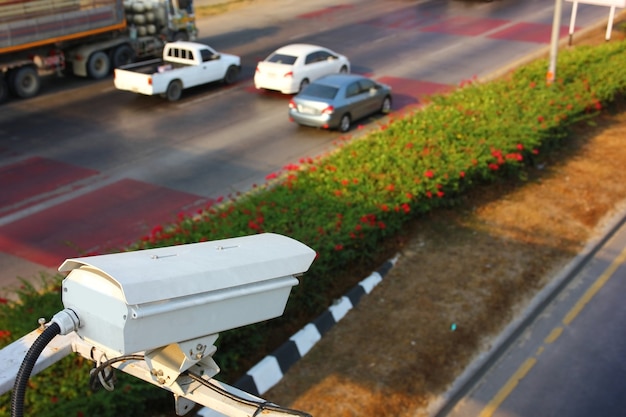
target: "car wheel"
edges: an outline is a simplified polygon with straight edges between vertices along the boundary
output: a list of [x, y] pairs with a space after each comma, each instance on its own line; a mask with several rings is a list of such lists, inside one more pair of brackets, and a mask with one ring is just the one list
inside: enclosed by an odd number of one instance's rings
[[166, 97], [168, 101], [172, 102], [176, 101], [181, 97], [182, 93], [182, 84], [180, 80], [175, 80], [171, 81], [167, 88], [166, 93]]
[[127, 44], [122, 44], [114, 49], [111, 56], [111, 60], [114, 68], [117, 68], [123, 65], [129, 64], [133, 62], [135, 58], [135, 54], [133, 49]]
[[20, 98], [29, 98], [35, 96], [39, 92], [40, 86], [40, 79], [36, 69], [32, 66], [24, 66], [11, 73], [9, 85], [13, 93]]
[[346, 65], [345, 65], [341, 67], [340, 72], [341, 74], [345, 74], [348, 73], [348, 69]]
[[391, 109], [392, 101], [391, 103], [391, 98], [390, 96], [386, 96], [382, 102], [380, 111], [382, 114], [386, 114], [390, 113]]
[[229, 85], [234, 83], [238, 77], [239, 71], [236, 66], [232, 65], [227, 70], [225, 76], [223, 80], [224, 84]]
[[341, 117], [339, 125], [339, 131], [343, 133], [347, 132], [350, 130], [351, 124], [351, 118], [349, 114], [345, 114]]
[[309, 84], [310, 83], [308, 79], [306, 78], [302, 80], [300, 84], [299, 92], [303, 91]]
[[105, 52], [101, 51], [96, 51], [90, 55], [87, 64], [87, 70], [89, 77], [96, 80], [105, 78], [110, 73], [111, 69], [111, 61], [109, 57]]

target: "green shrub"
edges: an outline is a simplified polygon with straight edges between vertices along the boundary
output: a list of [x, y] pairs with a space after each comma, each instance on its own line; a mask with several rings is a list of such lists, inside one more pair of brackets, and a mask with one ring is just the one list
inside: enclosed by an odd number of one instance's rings
[[[401, 230], [408, 220], [439, 207], [455, 204], [457, 197], [474, 185], [509, 178], [523, 178], [536, 153], [554, 151], [567, 144], [569, 129], [573, 124], [592, 117], [624, 91], [626, 84], [626, 43], [612, 42], [596, 47], [580, 47], [560, 53], [556, 82], [549, 86], [545, 84], [546, 60], [540, 60], [525, 66], [500, 79], [485, 84], [466, 82], [450, 94], [433, 96], [425, 107], [416, 112], [393, 116], [372, 133], [358, 140], [343, 138], [336, 152], [322, 158], [305, 158], [268, 177], [267, 183], [244, 195], [229, 198], [191, 217], [182, 216], [174, 224], [158, 226], [130, 249], [151, 248], [269, 232], [290, 236], [312, 247], [319, 256], [293, 291], [283, 318], [220, 334], [216, 359], [223, 369], [219, 377], [232, 383], [246, 368], [285, 340], [276, 340], [277, 329], [305, 323], [323, 310], [345, 285], [337, 281], [343, 270], [354, 264], [368, 264], [384, 240]], [[45, 372], [29, 397], [29, 406], [41, 416], [64, 413], [94, 415], [82, 410], [119, 401], [120, 407], [114, 414], [120, 416], [138, 413], [141, 402], [136, 399], [156, 395], [141, 383], [127, 382], [138, 395], [124, 396], [124, 387], [115, 399], [87, 393], [86, 367], [73, 357]], [[18, 303], [7, 303], [0, 308], [0, 328], [12, 333], [2, 341], [7, 342], [31, 329], [39, 316], [49, 317], [61, 308], [56, 291], [36, 295], [30, 290]], [[51, 396], [63, 399], [63, 406], [49, 406]], [[0, 416], [6, 415], [6, 394], [0, 403]]]

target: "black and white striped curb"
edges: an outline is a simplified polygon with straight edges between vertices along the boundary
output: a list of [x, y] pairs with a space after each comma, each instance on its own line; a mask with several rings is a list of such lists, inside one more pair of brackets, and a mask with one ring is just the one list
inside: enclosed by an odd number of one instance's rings
[[[398, 254], [395, 257], [387, 261], [377, 270], [361, 281], [338, 300], [323, 313], [296, 333], [286, 342], [251, 368], [248, 372], [233, 385], [237, 388], [256, 396], [262, 395], [278, 383], [289, 369], [299, 360], [337, 323], [353, 308], [358, 304], [363, 296], [370, 293], [382, 280], [397, 262]], [[196, 415], [204, 417], [213, 416], [214, 411], [204, 407]]]

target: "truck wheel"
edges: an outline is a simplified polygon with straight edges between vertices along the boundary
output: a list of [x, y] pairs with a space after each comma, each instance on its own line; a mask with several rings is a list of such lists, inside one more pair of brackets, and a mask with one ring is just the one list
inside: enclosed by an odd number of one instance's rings
[[135, 58], [135, 52], [130, 46], [126, 44], [122, 44], [114, 49], [112, 53], [111, 60], [114, 68], [117, 68], [123, 65], [129, 64], [133, 62]]
[[8, 86], [6, 81], [4, 77], [0, 75], [0, 103], [5, 102], [8, 96]]
[[224, 84], [229, 85], [235, 83], [239, 73], [239, 71], [237, 67], [233, 65], [231, 65], [227, 70], [225, 76], [223, 80]]
[[90, 55], [87, 64], [87, 72], [89, 77], [93, 79], [100, 79], [104, 78], [110, 74], [111, 70], [111, 61], [109, 57], [105, 52], [101, 51], [96, 51]]
[[177, 31], [173, 36], [173, 41], [189, 41], [189, 36], [187, 32], [183, 31]]
[[39, 92], [40, 84], [40, 79], [36, 69], [31, 66], [26, 66], [18, 69], [10, 75], [10, 88], [15, 95], [21, 98], [29, 98], [35, 96]]
[[180, 80], [174, 80], [172, 81], [171, 81], [167, 88], [166, 95], [167, 100], [171, 102], [177, 101], [181, 96], [182, 94], [182, 84]]

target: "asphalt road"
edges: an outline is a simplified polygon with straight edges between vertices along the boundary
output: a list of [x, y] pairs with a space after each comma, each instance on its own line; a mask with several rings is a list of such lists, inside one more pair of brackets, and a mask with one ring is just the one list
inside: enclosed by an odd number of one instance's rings
[[[354, 72], [366, 74], [394, 87], [394, 112], [404, 111], [421, 103], [425, 95], [445, 91], [464, 80], [483, 77], [548, 47], [553, 17], [553, 1], [546, 0], [479, 2], [427, 0], [411, 2], [401, 1], [349, 0], [339, 5], [331, 1], [299, 2], [284, 0], [260, 0], [248, 7], [198, 22], [202, 43], [242, 56], [243, 70], [240, 81], [229, 89], [217, 83], [187, 91], [179, 102], [168, 103], [156, 97], [145, 97], [115, 90], [110, 79], [97, 82], [69, 77], [47, 80], [42, 95], [30, 100], [14, 100], [0, 107], [0, 288], [17, 284], [16, 276], [34, 280], [39, 271], [54, 271], [66, 258], [115, 249], [137, 240], [157, 225], [173, 221], [179, 213], [193, 213], [222, 197], [234, 196], [264, 182], [267, 175], [306, 156], [315, 156], [333, 149], [338, 133], [298, 127], [287, 122], [287, 96], [256, 92], [251, 81], [256, 62], [280, 45], [296, 42], [319, 43], [350, 57]], [[580, 5], [576, 27], [583, 28], [607, 17], [607, 8]], [[350, 135], [357, 136], [378, 124], [373, 117], [356, 124]], [[569, 8], [565, 7], [561, 36], [566, 37]]]
[[500, 354], [490, 356], [485, 371], [472, 375], [462, 390], [464, 394], [452, 410], [437, 415], [452, 417], [472, 416], [487, 417], [509, 417], [562, 416], [575, 417], [598, 416], [622, 416], [626, 407], [626, 398], [623, 393], [626, 364], [623, 357], [626, 350], [626, 334], [623, 330], [626, 311], [623, 296], [626, 290], [626, 228], [623, 223], [618, 223], [615, 233], [599, 246], [590, 245], [587, 252], [573, 262], [570, 272], [561, 276], [558, 285], [563, 289], [555, 293], [552, 287], [536, 298], [546, 298], [549, 302], [542, 308], [533, 308], [519, 321], [529, 321], [514, 338], [504, 343], [508, 348]]

